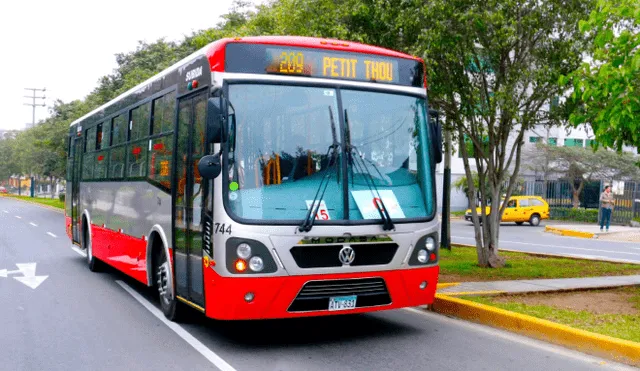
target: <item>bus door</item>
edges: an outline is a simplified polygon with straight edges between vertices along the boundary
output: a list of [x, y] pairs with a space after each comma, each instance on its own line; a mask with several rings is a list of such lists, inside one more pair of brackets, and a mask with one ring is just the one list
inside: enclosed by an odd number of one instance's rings
[[72, 181], [71, 188], [71, 214], [72, 234], [73, 242], [80, 243], [80, 233], [79, 228], [81, 220], [79, 200], [79, 186], [82, 169], [81, 157], [83, 149], [83, 137], [75, 138], [73, 145], [73, 161], [71, 181]]
[[203, 212], [208, 190], [208, 181], [200, 176], [197, 169], [198, 160], [206, 154], [206, 127], [207, 93], [202, 93], [179, 99], [178, 108], [178, 118], [176, 156], [176, 175], [174, 205], [174, 226], [173, 237], [176, 291], [177, 296], [204, 308], [203, 271]]

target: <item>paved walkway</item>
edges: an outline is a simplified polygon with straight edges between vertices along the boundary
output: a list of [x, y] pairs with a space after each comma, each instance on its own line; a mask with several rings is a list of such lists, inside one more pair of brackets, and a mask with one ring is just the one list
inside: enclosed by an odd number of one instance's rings
[[599, 277], [552, 279], [519, 280], [503, 281], [473, 282], [464, 282], [457, 284], [439, 284], [438, 293], [453, 296], [491, 294], [514, 293], [541, 292], [581, 289], [588, 289], [640, 285], [640, 275], [631, 275], [629, 276], [611, 276]]
[[587, 238], [594, 238], [602, 240], [636, 242], [640, 242], [640, 228], [612, 225], [608, 231], [600, 231], [599, 225], [591, 224], [555, 224], [545, 226], [545, 232], [555, 233], [555, 234], [567, 236]]

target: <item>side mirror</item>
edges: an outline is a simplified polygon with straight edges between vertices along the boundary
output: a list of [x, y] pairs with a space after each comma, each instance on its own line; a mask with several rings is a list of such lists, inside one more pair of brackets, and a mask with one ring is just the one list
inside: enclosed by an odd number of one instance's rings
[[221, 168], [220, 154], [215, 154], [213, 155], [207, 155], [201, 158], [198, 163], [198, 170], [200, 174], [203, 178], [209, 179], [213, 179], [217, 177], [221, 172], [222, 166]]
[[432, 135], [432, 139], [434, 158], [435, 163], [441, 163], [443, 158], [442, 139], [442, 127], [439, 120], [439, 112], [435, 110], [429, 110], [429, 118], [431, 131]]
[[220, 143], [221, 141], [223, 124], [222, 123], [222, 111], [220, 105], [220, 98], [215, 97], [208, 99], [207, 116], [207, 143]]

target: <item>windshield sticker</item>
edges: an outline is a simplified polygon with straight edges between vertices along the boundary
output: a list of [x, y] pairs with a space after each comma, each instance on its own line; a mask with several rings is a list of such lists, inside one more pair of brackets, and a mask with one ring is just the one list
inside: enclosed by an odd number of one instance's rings
[[332, 90], [324, 90], [324, 96], [334, 96], [334, 91]]
[[[330, 216], [329, 216], [327, 207], [324, 200], [322, 200], [319, 207], [315, 217], [316, 220], [330, 220]], [[307, 209], [310, 209], [312, 204], [313, 200], [306, 200]], [[317, 200], [314, 205], [314, 206], [317, 205]]]
[[229, 193], [229, 199], [230, 201], [234, 201], [237, 200], [238, 196], [237, 192], [233, 192]]
[[239, 188], [239, 184], [236, 182], [234, 181], [229, 184], [229, 189], [232, 191], [237, 191]]
[[353, 196], [360, 211], [364, 219], [380, 219], [380, 213], [377, 211], [380, 204], [380, 199], [386, 208], [391, 218], [406, 218], [393, 191], [389, 190], [380, 190], [379, 192], [380, 198], [378, 198], [372, 191], [366, 190], [359, 191], [351, 191], [352, 196]]

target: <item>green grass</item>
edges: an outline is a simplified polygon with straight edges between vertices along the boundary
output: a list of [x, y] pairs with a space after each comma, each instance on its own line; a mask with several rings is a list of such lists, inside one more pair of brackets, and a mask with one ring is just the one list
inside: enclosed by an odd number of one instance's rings
[[55, 207], [60, 209], [64, 209], [64, 202], [60, 201], [59, 199], [41, 198], [32, 198], [28, 196], [8, 195], [4, 196], [23, 200], [31, 202], [36, 203], [42, 204]]
[[535, 256], [523, 253], [505, 252], [500, 252], [501, 256], [505, 257], [507, 262], [505, 267], [497, 269], [482, 268], [477, 265], [477, 257], [475, 248], [453, 246], [451, 252], [447, 250], [440, 250], [440, 282], [471, 281], [507, 280], [589, 277], [640, 274], [640, 265], [603, 262], [597, 261]]
[[[578, 311], [558, 308], [546, 305], [530, 305], [518, 302], [516, 298], [506, 303], [499, 303], [491, 298], [485, 297], [464, 297], [468, 300], [535, 317], [570, 326], [576, 328], [597, 333], [631, 341], [640, 342], [640, 316], [628, 314], [596, 314], [583, 310]], [[634, 304], [637, 309], [640, 309], [640, 286], [630, 289], [635, 291], [633, 297], [629, 300]]]
[[456, 216], [458, 217], [463, 216], [465, 215], [465, 211], [452, 211], [450, 212], [451, 216]]

